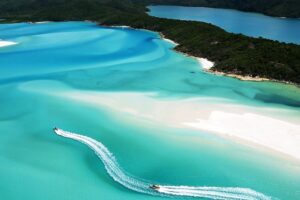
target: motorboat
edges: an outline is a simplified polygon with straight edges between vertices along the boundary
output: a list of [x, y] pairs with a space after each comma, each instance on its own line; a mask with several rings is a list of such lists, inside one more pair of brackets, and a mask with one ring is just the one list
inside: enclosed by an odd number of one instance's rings
[[160, 188], [160, 186], [158, 185], [152, 184], [154, 185], [150, 185], [149, 188], [155, 190], [159, 190]]

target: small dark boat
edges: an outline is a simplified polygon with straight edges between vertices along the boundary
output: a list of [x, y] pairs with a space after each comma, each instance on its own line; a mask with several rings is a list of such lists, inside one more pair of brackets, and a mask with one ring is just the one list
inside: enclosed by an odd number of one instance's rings
[[58, 129], [59, 128], [55, 127], [54, 126], [53, 131], [57, 131]]
[[155, 190], [159, 190], [160, 188], [160, 186], [158, 185], [150, 185], [149, 188]]

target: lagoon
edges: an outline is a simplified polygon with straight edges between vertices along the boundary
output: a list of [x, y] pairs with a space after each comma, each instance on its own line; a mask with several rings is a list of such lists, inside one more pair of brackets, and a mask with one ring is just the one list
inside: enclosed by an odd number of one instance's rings
[[[0, 25], [0, 39], [16, 43], [15, 45], [0, 47], [0, 164], [0, 190], [2, 199], [73, 199], [122, 199], [126, 200], [143, 199], [170, 199], [170, 196], [160, 196], [133, 191], [121, 185], [110, 176], [102, 162], [89, 148], [72, 140], [60, 137], [53, 133], [52, 128], [57, 127], [87, 136], [104, 144], [114, 156], [122, 170], [137, 180], [149, 183], [177, 186], [206, 186], [222, 188], [228, 193], [228, 187], [252, 189], [264, 195], [262, 199], [299, 199], [300, 171], [298, 155], [299, 141], [298, 137], [300, 109], [300, 91], [296, 86], [269, 82], [249, 82], [207, 73], [197, 60], [173, 51], [174, 44], [161, 39], [158, 33], [121, 27], [103, 27], [87, 22], [50, 22], [41, 24], [31, 24], [25, 23]], [[172, 199], [183, 199], [173, 195]], [[215, 192], [211, 198], [218, 198]], [[242, 190], [244, 195], [249, 190]]]

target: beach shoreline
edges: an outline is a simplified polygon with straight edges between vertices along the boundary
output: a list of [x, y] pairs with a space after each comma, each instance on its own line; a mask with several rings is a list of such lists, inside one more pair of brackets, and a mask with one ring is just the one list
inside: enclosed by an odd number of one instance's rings
[[196, 58], [201, 65], [203, 70], [207, 70], [208, 72], [213, 66], [214, 68], [215, 63], [205, 58], [197, 58], [196, 56]]
[[237, 79], [243, 81], [260, 82], [268, 82], [279, 83], [288, 85], [295, 86], [298, 88], [300, 88], [300, 86], [299, 84], [287, 81], [281, 81], [279, 80], [266, 78], [257, 76], [255, 77], [249, 76], [245, 76], [237, 74], [232, 73], [228, 73], [220, 71], [218, 71], [212, 68], [213, 69], [205, 70], [204, 70], [205, 72], [213, 74], [219, 76], [224, 76]]
[[[178, 46], [180, 44], [172, 40], [167, 38], [163, 33], [159, 32], [157, 33], [160, 35], [161, 39], [174, 45], [174, 47]], [[145, 30], [149, 31], [150, 30], [144, 29]]]
[[[273, 82], [286, 84], [291, 85], [293, 85], [297, 87], [300, 87], [300, 85], [292, 82], [284, 81], [280, 81], [275, 79], [271, 79], [257, 76], [256, 77], [239, 75], [240, 74], [228, 73], [225, 72], [214, 70], [215, 62], [208, 59], [207, 58], [197, 57], [190, 54], [179, 51], [175, 49], [172, 49], [175, 51], [188, 57], [190, 57], [196, 59], [202, 67], [203, 71], [219, 76], [225, 76], [238, 79], [242, 81], [264, 82]], [[162, 40], [169, 42], [177, 47], [176, 46], [180, 45], [180, 44], [172, 40], [167, 38], [163, 33], [159, 32], [158, 33], [161, 37]], [[139, 30], [143, 30], [150, 31], [152, 30], [142, 29], [136, 29]], [[135, 29], [135, 28], [130, 27], [130, 28]]]
[[225, 76], [238, 79], [244, 81], [248, 81], [263, 82], [263, 81], [274, 82], [275, 80], [270, 79], [257, 76], [255, 77], [249, 76], [245, 76], [231, 73], [227, 73], [219, 71], [208, 69], [210, 70], [205, 70], [208, 72], [216, 75]]
[[[242, 81], [264, 82], [273, 82], [286, 84], [291, 85], [293, 85], [297, 87], [300, 87], [300, 85], [292, 82], [286, 81], [282, 81], [274, 79], [267, 78], [256, 76], [256, 77], [240, 75], [238, 74], [222, 72], [223, 71], [218, 71], [214, 69], [215, 63], [215, 62], [210, 60], [207, 58], [199, 57], [192, 55], [191, 54], [182, 52], [174, 48], [173, 50], [184, 55], [195, 59], [199, 62], [202, 67], [203, 71], [220, 76], [225, 76], [238, 79]], [[176, 46], [174, 47], [181, 45], [178, 43], [168, 38], [161, 32], [156, 32], [159, 34], [162, 40], [169, 42], [174, 45]], [[129, 26], [127, 27], [132, 29], [139, 30], [144, 30], [148, 31], [155, 32], [150, 30], [146, 29], [137, 29]]]

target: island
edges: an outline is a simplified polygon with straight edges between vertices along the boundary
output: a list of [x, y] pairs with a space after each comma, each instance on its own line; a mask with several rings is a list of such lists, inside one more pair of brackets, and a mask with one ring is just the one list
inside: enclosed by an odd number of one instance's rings
[[119, 0], [72, 0], [68, 1], [58, 0], [53, 1], [39, 0], [28, 1], [22, 0], [16, 2], [11, 0], [5, 0], [0, 3], [1, 14], [0, 15], [1, 23], [51, 21], [75, 21], [88, 20], [96, 22], [100, 25], [113, 26], [129, 26], [133, 28], [149, 30], [159, 32], [165, 37], [179, 44], [174, 49], [188, 55], [207, 59], [215, 63], [210, 71], [240, 78], [246, 77], [246, 80], [271, 80], [292, 83], [298, 85], [300, 84], [300, 46], [295, 44], [288, 44], [261, 38], [253, 38], [238, 34], [229, 33], [216, 26], [202, 22], [184, 21], [158, 18], [147, 15], [147, 9], [146, 4], [139, 3], [128, 0], [123, 1]]

